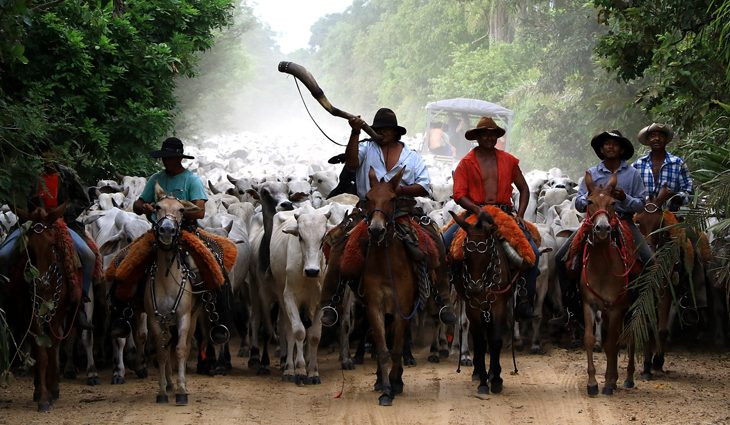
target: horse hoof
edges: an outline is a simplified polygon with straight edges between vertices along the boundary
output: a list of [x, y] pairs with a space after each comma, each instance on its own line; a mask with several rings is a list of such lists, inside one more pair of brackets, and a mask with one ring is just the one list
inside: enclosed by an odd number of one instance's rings
[[379, 405], [382, 406], [392, 406], [393, 401], [393, 397], [388, 394], [383, 393], [379, 398]]
[[113, 376], [111, 384], [114, 385], [124, 384], [125, 382], [125, 378], [120, 376]]
[[306, 375], [300, 375], [298, 374], [294, 376], [294, 383], [298, 386], [303, 385], [307, 383], [307, 379]]
[[382, 382], [378, 381], [374, 384], [373, 388], [373, 392], [374, 391], [378, 392], [383, 391], [383, 387]]
[[415, 359], [415, 358], [410, 357], [412, 358], [405, 358], [403, 361], [404, 366], [415, 366], [417, 363]]
[[38, 403], [38, 409], [37, 407], [38, 412], [47, 413], [50, 411], [50, 403], [48, 402], [44, 402], [42, 403]]
[[270, 375], [271, 373], [271, 372], [268, 366], [262, 366], [264, 365], [260, 366], [259, 366], [257, 370], [257, 375]]
[[356, 365], [360, 365], [364, 364], [364, 357], [362, 356], [357, 356], [353, 357], [353, 363]]
[[321, 380], [319, 376], [313, 376], [309, 377], [306, 383], [310, 385], [317, 385], [321, 384]]
[[148, 372], [146, 368], [142, 368], [140, 369], [135, 371], [136, 376], [140, 379], [146, 379], [148, 376]]
[[541, 345], [533, 345], [530, 350], [532, 354], [545, 354], [545, 352]]
[[247, 348], [239, 348], [239, 349], [237, 353], [237, 357], [241, 358], [249, 356], [250, 352]]
[[176, 394], [175, 397], [175, 401], [176, 405], [187, 405], [188, 403], [188, 394]]
[[253, 357], [249, 359], [247, 365], [249, 369], [253, 370], [258, 369], [261, 367], [261, 363], [259, 358]]
[[427, 361], [431, 363], [439, 363], [440, 361], [440, 360], [439, 356], [435, 354], [432, 354], [427, 357]]
[[353, 359], [346, 359], [341, 362], [341, 368], [344, 370], [351, 370], [355, 369], [355, 366], [352, 360]]
[[625, 387], [623, 388], [629, 389], [634, 388], [635, 385], [633, 380], [632, 380], [627, 379], [626, 381], [625, 379], [623, 386]]
[[100, 381], [98, 377], [96, 376], [92, 376], [94, 377], [87, 377], [86, 384], [89, 386], [93, 386], [100, 385]]
[[165, 404], [169, 402], [168, 396], [165, 394], [158, 394], [156, 397], [156, 403], [161, 404]]
[[590, 396], [594, 396], [598, 395], [598, 385], [596, 384], [594, 385], [588, 385], [587, 388], [587, 394]]
[[501, 393], [503, 389], [503, 383], [502, 379], [498, 379], [500, 380], [493, 380], [489, 383], [491, 384], [491, 389], [492, 393], [497, 394]]
[[225, 365], [220, 365], [211, 370], [211, 376], [215, 376], [219, 375], [222, 376], [226, 375], [229, 369], [227, 369]]
[[651, 373], [643, 373], [640, 375], [640, 379], [644, 381], [648, 381], [652, 380], [653, 377]]
[[488, 385], [484, 384], [478, 386], [478, 390], [477, 393], [481, 395], [488, 394], [489, 394], [489, 389]]
[[460, 365], [463, 366], [473, 366], [473, 362], [472, 359], [468, 358], [464, 358], [460, 360]]
[[77, 377], [77, 373], [74, 371], [69, 370], [64, 372], [63, 377], [66, 379], [75, 380]]
[[610, 386], [604, 386], [602, 392], [603, 395], [611, 396], [614, 392], [614, 388]]
[[290, 374], [283, 374], [282, 377], [282, 381], [287, 382], [294, 382], [294, 375]]
[[439, 349], [439, 357], [443, 359], [445, 359], [449, 357], [449, 350], [445, 349], [441, 349], [440, 351]]

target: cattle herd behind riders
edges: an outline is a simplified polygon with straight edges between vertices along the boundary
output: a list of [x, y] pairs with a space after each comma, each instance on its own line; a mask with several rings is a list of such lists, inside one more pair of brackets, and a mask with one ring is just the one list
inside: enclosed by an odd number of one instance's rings
[[[322, 308], [331, 301], [323, 296], [322, 287], [328, 265], [322, 246], [326, 233], [350, 218], [358, 202], [357, 196], [341, 195], [327, 200], [329, 193], [337, 186], [339, 170], [322, 159], [337, 150], [313, 140], [310, 146], [273, 146], [261, 142], [255, 134], [206, 139], [206, 148], [186, 147], [186, 152], [196, 157], [183, 165], [200, 177], [205, 187], [204, 218], [197, 220], [201, 230], [228, 238], [236, 247], [236, 259], [226, 278], [232, 291], [233, 322], [240, 337], [240, 348], [233, 353], [248, 357], [248, 366], [260, 374], [271, 372], [271, 341], [278, 341], [283, 378], [301, 384], [320, 384], [317, 350], [322, 332]], [[574, 205], [580, 180], [571, 178], [557, 168], [524, 172], [528, 198], [524, 219], [535, 224], [540, 240], [532, 319], [517, 324], [516, 328], [500, 330], [506, 342], [511, 331], [517, 336], [515, 344], [520, 347], [525, 339], [534, 353], [541, 353], [546, 319], [551, 317], [551, 328], [563, 329], [567, 310], [558, 280], [555, 255], [586, 218]], [[124, 384], [126, 367], [131, 367], [139, 377], [147, 377], [146, 347], [169, 343], [159, 339], [165, 332], [150, 325], [150, 312], [142, 308], [131, 311], [132, 332], [123, 337], [109, 338], [108, 297], [112, 284], [102, 274], [94, 278], [92, 289], [84, 294], [92, 301], [79, 304], [92, 329], [80, 329], [79, 338], [85, 348], [86, 364], [103, 363], [113, 365], [112, 384]], [[146, 177], [118, 176], [87, 188], [94, 203], [79, 216], [86, 234], [101, 253], [101, 266], [106, 271], [117, 254], [153, 228], [149, 220], [131, 211], [146, 184]], [[451, 168], [426, 159], [431, 177], [431, 197], [416, 197], [416, 205], [420, 215], [440, 228], [450, 223], [452, 215], [465, 211], [452, 199]], [[362, 318], [351, 289], [346, 285], [338, 295], [337, 330], [340, 335], [342, 369], [353, 368], [348, 338]], [[718, 302], [725, 289], [717, 286], [708, 272], [704, 300], [714, 304], [701, 306], [697, 323], [712, 329], [715, 344], [726, 344], [728, 314]], [[229, 345], [209, 343], [206, 335], [192, 344], [198, 350], [198, 369], [214, 375], [230, 368]], [[453, 328], [443, 325], [426, 306], [409, 326], [422, 326], [425, 319], [434, 318], [435, 333], [431, 351], [442, 349], [441, 356], [429, 356], [429, 361], [437, 361], [453, 349], [462, 363], [470, 356], [460, 352], [456, 337], [452, 348], [443, 339]], [[6, 238], [19, 218], [7, 205], [0, 210], [0, 241]], [[449, 299], [460, 314], [457, 328], [469, 329], [463, 301], [454, 293]], [[213, 323], [206, 314], [196, 315], [199, 328], [208, 329]], [[99, 384], [96, 369], [87, 367], [86, 376], [89, 385]], [[75, 376], [72, 351], [68, 350], [66, 376]], [[601, 344], [600, 314], [594, 319], [597, 347]], [[482, 358], [478, 372], [484, 386], [488, 377]], [[77, 333], [69, 331], [69, 337], [61, 343], [72, 347]], [[727, 250], [725, 241], [710, 241], [716, 250]], [[473, 227], [482, 223], [457, 222], [475, 235]], [[172, 381], [161, 380], [160, 396]], [[360, 360], [367, 336], [360, 335]], [[28, 324], [15, 323], [8, 317], [13, 328], [25, 328]], [[44, 402], [55, 395], [37, 394]], [[668, 319], [667, 332], [677, 331]], [[183, 381], [177, 395], [186, 394]], [[513, 193], [514, 205], [519, 204], [518, 193]], [[171, 380], [170, 370], [160, 373]], [[490, 383], [501, 389], [501, 380]], [[187, 402], [187, 396], [178, 399], [181, 405]], [[690, 328], [693, 333], [701, 330], [696, 326]], [[478, 340], [477, 349], [487, 342]], [[50, 392], [59, 390], [57, 382]]]

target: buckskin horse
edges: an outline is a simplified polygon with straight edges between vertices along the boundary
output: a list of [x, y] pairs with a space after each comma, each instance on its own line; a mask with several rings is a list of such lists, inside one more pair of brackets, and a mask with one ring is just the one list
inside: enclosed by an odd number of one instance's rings
[[[503, 247], [496, 234], [497, 227], [489, 214], [485, 210], [478, 216], [475, 224], [471, 224], [451, 211], [453, 219], [466, 233], [463, 243], [464, 257], [463, 261], [454, 262], [451, 270], [455, 287], [463, 301], [470, 324], [469, 329], [473, 339], [474, 351], [473, 361], [474, 375], [479, 378], [478, 394], [488, 394], [490, 390], [494, 393], [500, 393], [504, 387], [501, 375], [500, 355], [503, 343], [501, 338], [508, 324], [508, 306], [513, 294], [513, 286], [509, 274], [509, 261]], [[487, 372], [485, 358], [488, 347], [490, 358], [489, 371]]]
[[[35, 337], [31, 339], [32, 354], [36, 361], [34, 373], [34, 387], [33, 400], [38, 402], [38, 412], [48, 412], [53, 401], [59, 398], [59, 354], [61, 341], [67, 337], [66, 330], [72, 329], [75, 317], [67, 314], [72, 307], [71, 301], [75, 298], [77, 305], [75, 309], [77, 314], [81, 295], [79, 268], [74, 267], [74, 260], [66, 256], [75, 254], [74, 246], [62, 217], [66, 203], [48, 211], [40, 207], [30, 213], [17, 208], [17, 214], [21, 223], [31, 221], [30, 225], [18, 241], [20, 250], [18, 261], [11, 275], [10, 285], [7, 289], [9, 316], [21, 319], [22, 326], [30, 320], [29, 332]], [[29, 279], [28, 270], [37, 270], [37, 274]], [[22, 238], [27, 237], [27, 242], [24, 250]]]
[[192, 283], [190, 277], [197, 268], [189, 255], [184, 258], [180, 244], [181, 226], [184, 212], [198, 210], [197, 206], [189, 202], [179, 200], [166, 194], [157, 183], [155, 188], [156, 200], [155, 207], [158, 219], [154, 226], [157, 248], [155, 260], [148, 273], [148, 282], [145, 292], [144, 303], [156, 349], [159, 371], [159, 391], [156, 399], [157, 403], [168, 403], [167, 391], [172, 388], [172, 369], [170, 357], [173, 352], [177, 361], [177, 385], [175, 389], [176, 404], [185, 405], [188, 401], [188, 393], [186, 385], [186, 364], [193, 335], [195, 331], [195, 322], [200, 309], [192, 293]]
[[[582, 297], [585, 328], [584, 345], [587, 354], [588, 372], [587, 394], [591, 396], [598, 395], [598, 384], [595, 377], [596, 370], [593, 359], [593, 348], [595, 341], [593, 326], [598, 310], [602, 312], [603, 324], [608, 328], [603, 346], [607, 361], [603, 394], [613, 395], [618, 377], [618, 341], [624, 318], [629, 306], [628, 287], [629, 261], [627, 257], [631, 240], [631, 233], [619, 219], [614, 208], [616, 200], [611, 195], [618, 181], [615, 174], [611, 176], [606, 186], [595, 186], [590, 173], [586, 171], [585, 182], [588, 193], [588, 201], [586, 217], [573, 244], [582, 242], [581, 254], [582, 270], [580, 281], [580, 290]], [[630, 388], [634, 386], [633, 376], [635, 368], [634, 359], [634, 344], [629, 342], [627, 377], [623, 387]], [[612, 237], [612, 233], [617, 235], [619, 245]]]
[[[378, 180], [372, 167], [369, 174], [371, 189], [366, 195], [366, 218], [368, 237], [368, 244], [362, 280], [362, 289], [377, 356], [378, 367], [375, 391], [383, 391], [378, 400], [381, 406], [391, 406], [395, 395], [403, 392], [403, 353], [405, 329], [417, 306], [415, 300], [417, 293], [417, 278], [406, 250], [405, 243], [395, 234], [396, 192], [405, 168], [403, 168], [388, 182]], [[386, 340], [386, 314], [392, 315], [392, 347], [389, 352]]]

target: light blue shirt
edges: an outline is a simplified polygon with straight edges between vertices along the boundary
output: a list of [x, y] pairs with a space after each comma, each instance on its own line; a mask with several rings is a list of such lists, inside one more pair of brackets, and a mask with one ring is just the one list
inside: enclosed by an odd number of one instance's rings
[[140, 197], [144, 202], [149, 203], [155, 202], [155, 182], [159, 183], [163, 190], [169, 195], [181, 200], [191, 201], [208, 199], [201, 181], [199, 177], [187, 169], [175, 176], [170, 176], [163, 170], [152, 175], [148, 180]]
[[371, 167], [373, 168], [378, 179], [384, 178], [387, 182], [398, 173], [402, 167], [406, 168], [400, 183], [401, 186], [406, 186], [418, 184], [426, 190], [430, 197], [432, 194], [430, 180], [426, 166], [419, 154], [411, 150], [404, 144], [399, 158], [395, 166], [389, 171], [386, 170], [386, 166], [382, 151], [377, 143], [373, 141], [359, 143], [359, 149], [358, 153], [359, 165], [356, 172], [356, 186], [358, 195], [361, 199], [365, 199], [366, 194], [370, 189], [369, 175], [368, 174]]
[[[648, 194], [639, 171], [625, 162], [627, 161], [622, 161], [616, 173], [617, 177], [617, 183], [616, 188], [620, 188], [626, 193], [626, 200], [616, 202], [615, 207], [616, 212], [620, 214], [630, 214], [643, 211], [644, 207], [644, 200]], [[606, 168], [603, 161], [598, 164], [588, 169], [595, 185], [607, 185], [612, 172]], [[575, 202], [576, 209], [580, 212], [585, 212], [587, 204], [587, 189], [584, 181], [582, 181]]]

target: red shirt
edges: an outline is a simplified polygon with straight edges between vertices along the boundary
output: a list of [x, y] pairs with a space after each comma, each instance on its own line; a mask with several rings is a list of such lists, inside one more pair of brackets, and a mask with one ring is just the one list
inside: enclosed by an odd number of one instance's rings
[[[454, 186], [453, 189], [453, 200], [457, 201], [466, 195], [473, 202], [477, 204], [484, 204], [486, 200], [481, 171], [475, 152], [475, 148], [462, 158], [455, 171], [453, 177]], [[494, 203], [512, 205], [511, 194], [512, 196], [512, 184], [517, 178], [519, 160], [510, 154], [496, 148], [497, 176], [497, 195]]]
[[47, 210], [58, 206], [59, 178], [59, 173], [49, 173], [41, 176], [43, 182], [39, 183], [38, 194], [44, 205]]

